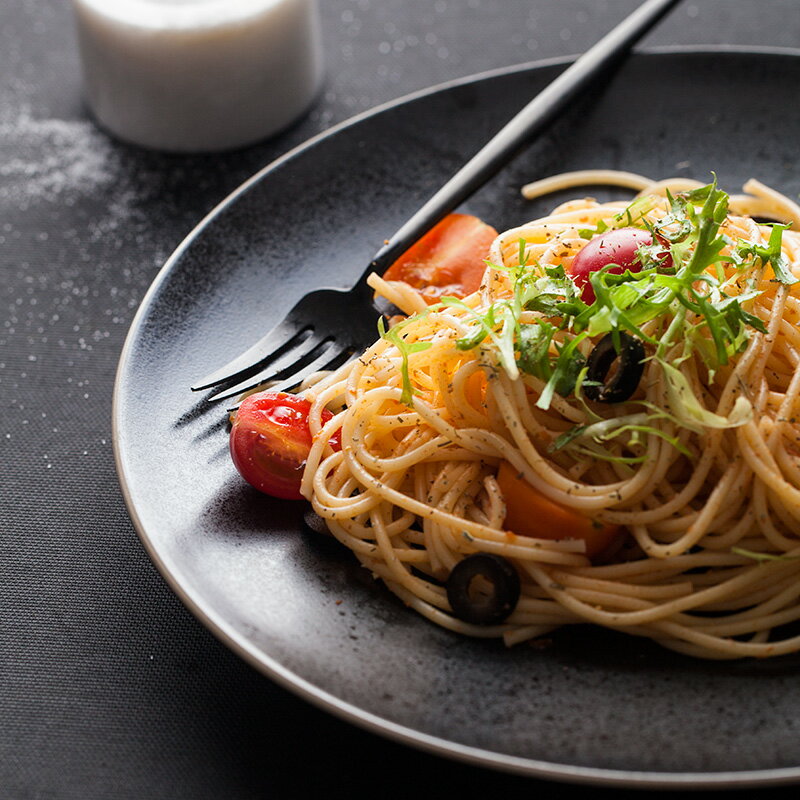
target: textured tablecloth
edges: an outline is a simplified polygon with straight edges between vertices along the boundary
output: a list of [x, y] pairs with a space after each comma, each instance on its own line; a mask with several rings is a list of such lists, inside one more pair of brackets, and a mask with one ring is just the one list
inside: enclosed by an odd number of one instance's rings
[[[304, 120], [277, 138], [246, 150], [215, 157], [169, 157], [121, 145], [96, 128], [82, 105], [78, 60], [69, 5], [65, 0], [5, 0], [0, 6], [0, 590], [0, 798], [202, 798], [425, 797], [454, 792], [454, 796], [557, 797], [563, 786], [450, 762], [388, 741], [333, 718], [279, 688], [226, 649], [187, 612], [150, 563], [127, 516], [114, 469], [110, 426], [111, 395], [117, 359], [137, 304], [166, 257], [203, 215], [253, 172], [301, 141], [364, 109], [429, 85], [496, 67], [582, 51], [637, 4], [628, 0], [321, 0], [327, 79], [317, 103]], [[797, 3], [793, 0], [700, 0], [684, 3], [644, 43], [650, 45], [733, 43], [790, 46], [800, 45]], [[633, 792], [582, 787], [575, 796], [633, 796]], [[765, 789], [763, 797], [795, 797], [796, 789]]]

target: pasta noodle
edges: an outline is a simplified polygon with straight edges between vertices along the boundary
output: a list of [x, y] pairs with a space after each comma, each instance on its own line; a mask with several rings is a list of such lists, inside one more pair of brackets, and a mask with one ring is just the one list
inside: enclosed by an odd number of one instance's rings
[[[463, 300], [425, 306], [410, 288], [372, 276], [371, 286], [410, 316], [351, 363], [305, 387], [314, 441], [301, 489], [337, 539], [406, 604], [431, 621], [464, 635], [502, 638], [509, 645], [539, 637], [565, 624], [591, 623], [645, 638], [691, 656], [717, 659], [782, 655], [800, 649], [800, 636], [782, 628], [800, 618], [800, 310], [800, 291], [790, 270], [800, 254], [800, 234], [755, 219], [764, 217], [800, 226], [800, 207], [754, 180], [726, 205], [717, 189], [686, 181], [655, 182], [629, 173], [571, 173], [524, 189], [529, 196], [581, 185], [611, 183], [639, 191], [633, 202], [598, 202], [588, 197], [562, 203], [547, 216], [500, 234], [491, 247], [481, 290]], [[649, 268], [615, 281], [603, 275], [614, 302], [591, 320], [567, 313], [558, 288], [580, 249], [602, 232], [632, 225], [656, 233], [650, 255], [657, 260], [671, 247], [672, 269]], [[476, 552], [506, 558], [520, 577], [521, 596], [502, 622], [478, 625], [454, 615], [445, 583], [456, 565]], [[538, 536], [505, 530], [509, 496], [501, 490], [498, 468], [504, 463], [541, 497], [620, 534], [599, 554], [587, 554], [587, 541], [550, 531]], [[586, 360], [606, 332], [616, 337], [623, 328], [641, 338], [647, 353], [636, 393], [622, 402], [602, 403], [586, 399]], [[525, 368], [522, 330], [532, 335], [547, 332], [545, 372]], [[716, 242], [718, 253], [684, 286], [695, 292], [680, 296], [669, 287]], [[579, 372], [561, 387], [547, 371], [558, 370], [568, 350]], [[340, 429], [342, 448], [334, 452], [327, 440]], [[644, 313], [645, 302], [662, 307], [657, 316]], [[323, 425], [322, 408], [334, 410], [335, 416]]]

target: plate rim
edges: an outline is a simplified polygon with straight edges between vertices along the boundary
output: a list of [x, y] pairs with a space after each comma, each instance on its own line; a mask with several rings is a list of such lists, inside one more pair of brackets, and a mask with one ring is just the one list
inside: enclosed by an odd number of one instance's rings
[[[122, 496], [137, 535], [148, 556], [167, 584], [193, 616], [223, 644], [265, 676], [304, 701], [366, 731], [435, 755], [475, 766], [539, 779], [586, 785], [641, 789], [731, 789], [785, 785], [800, 780], [800, 766], [737, 771], [695, 772], [667, 772], [587, 767], [498, 753], [434, 736], [383, 718], [352, 703], [343, 700], [300, 676], [257, 648], [184, 586], [151, 541], [133, 500], [123, 453], [121, 407], [124, 377], [135, 342], [139, 337], [151, 305], [159, 290], [185, 252], [215, 218], [270, 173], [320, 142], [377, 115], [430, 95], [490, 79], [558, 66], [569, 66], [578, 56], [554, 57], [500, 67], [441, 82], [400, 96], [347, 118], [305, 140], [261, 167], [208, 211], [180, 242], [157, 272], [139, 303], [124, 340], [114, 377], [111, 411], [111, 433], [115, 465]], [[787, 47], [717, 44], [713, 45], [677, 45], [636, 48], [631, 55], [644, 58], [675, 55], [724, 55], [784, 57], [800, 60], [800, 48]]]

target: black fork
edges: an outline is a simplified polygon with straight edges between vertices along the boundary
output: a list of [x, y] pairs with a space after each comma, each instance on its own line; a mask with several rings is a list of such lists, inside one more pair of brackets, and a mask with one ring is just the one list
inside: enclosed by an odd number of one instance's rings
[[230, 362], [198, 381], [192, 389], [197, 391], [238, 379], [238, 383], [211, 395], [210, 401], [220, 400], [240, 394], [268, 381], [278, 381], [272, 388], [277, 391], [294, 387], [315, 371], [335, 368], [374, 342], [377, 336], [377, 313], [366, 279], [371, 272], [381, 273], [426, 232], [485, 183], [516, 155], [525, 145], [558, 115], [577, 94], [610, 72], [624, 57], [638, 40], [680, 0], [647, 0], [570, 66], [516, 115], [426, 203], [417, 211], [377, 253], [352, 290], [320, 289], [303, 296], [280, 323], [257, 342]]
[[268, 381], [278, 381], [270, 387], [275, 391], [283, 391], [297, 385], [314, 372], [336, 368], [372, 344], [378, 336], [377, 322], [379, 313], [372, 303], [372, 292], [363, 280], [350, 290], [321, 289], [305, 294], [283, 319], [261, 339], [226, 365], [202, 379], [192, 390], [200, 390], [241, 377], [235, 386], [228, 386], [211, 396], [210, 401], [223, 400], [243, 393]]

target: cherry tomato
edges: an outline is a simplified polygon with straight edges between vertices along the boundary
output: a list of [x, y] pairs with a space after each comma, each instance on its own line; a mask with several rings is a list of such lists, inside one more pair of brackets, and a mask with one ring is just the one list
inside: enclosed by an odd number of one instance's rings
[[449, 214], [435, 226], [389, 267], [384, 274], [385, 279], [405, 282], [420, 290], [425, 300], [430, 304], [437, 302], [441, 296], [465, 297], [478, 289], [486, 266], [484, 260], [488, 255], [490, 245], [497, 235], [497, 231], [474, 216], [462, 214]]
[[[653, 238], [649, 231], [630, 227], [609, 231], [591, 240], [576, 254], [568, 271], [577, 287], [582, 289], [581, 298], [588, 304], [594, 303], [596, 297], [590, 282], [590, 274], [610, 264], [617, 264], [608, 271], [615, 274], [621, 274], [627, 270], [634, 272], [641, 271], [641, 266], [636, 251], [643, 246], [653, 245]], [[665, 254], [664, 265], [667, 266], [668, 254]]]
[[[229, 441], [231, 455], [235, 466], [244, 479], [258, 490], [272, 496], [285, 499], [303, 499], [299, 491], [303, 471], [312, 443], [308, 420], [311, 404], [300, 396], [282, 392], [271, 392], [267, 390], [247, 397], [241, 404], [234, 419]], [[339, 433], [331, 439], [332, 448], [340, 449]], [[325, 409], [322, 414], [323, 422], [327, 422], [333, 415]]]

